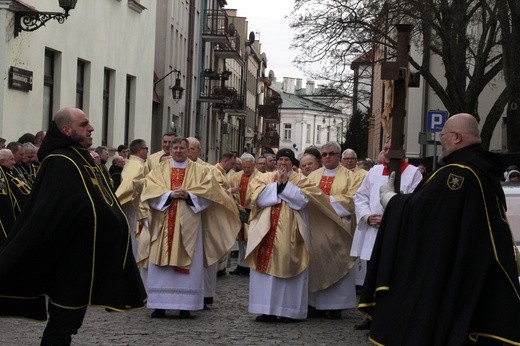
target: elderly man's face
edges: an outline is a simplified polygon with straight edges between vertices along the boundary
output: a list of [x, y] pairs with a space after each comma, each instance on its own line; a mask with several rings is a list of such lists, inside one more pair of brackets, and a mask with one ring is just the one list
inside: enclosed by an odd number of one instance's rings
[[253, 173], [255, 166], [255, 164], [251, 161], [243, 161], [242, 164], [242, 169], [244, 173], [244, 175], [249, 176]]
[[14, 157], [12, 153], [9, 153], [4, 159], [0, 160], [0, 164], [5, 167], [11, 170], [14, 168], [15, 162]]
[[340, 154], [335, 147], [331, 146], [328, 147], [322, 148], [321, 154], [322, 158], [322, 164], [325, 168], [329, 169], [333, 169], [339, 166]]
[[285, 156], [281, 156], [277, 161], [277, 166], [278, 170], [282, 170], [280, 169], [284, 168], [286, 172], [292, 170], [293, 168], [293, 164], [290, 158]]
[[300, 162], [300, 166], [302, 173], [307, 177], [310, 173], [319, 168], [318, 164], [317, 159], [310, 155], [306, 155], [301, 158]]
[[346, 168], [350, 170], [356, 168], [357, 164], [357, 159], [353, 153], [347, 153], [342, 157], [341, 161], [342, 165]]

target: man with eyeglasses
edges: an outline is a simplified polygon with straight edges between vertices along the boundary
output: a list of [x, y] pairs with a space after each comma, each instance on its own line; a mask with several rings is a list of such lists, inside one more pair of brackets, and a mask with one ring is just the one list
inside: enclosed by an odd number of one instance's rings
[[392, 178], [380, 189], [380, 198], [386, 210], [376, 242], [360, 302], [360, 309], [372, 318], [370, 337], [374, 344], [397, 345], [470, 345], [520, 345], [520, 288], [512, 234], [505, 214], [506, 202], [500, 181], [502, 163], [499, 155], [482, 149], [478, 124], [474, 116], [464, 112], [449, 117], [445, 124], [441, 135], [442, 164], [410, 194], [395, 195]]
[[[390, 171], [389, 166], [390, 158], [388, 156], [391, 144], [391, 139], [387, 139], [383, 148], [383, 164], [376, 165], [369, 170], [358, 190], [355, 195], [355, 211], [357, 222], [357, 227], [355, 232], [351, 251], [350, 255], [356, 257], [363, 261], [370, 261], [371, 256], [375, 241], [381, 221], [383, 213], [383, 207], [380, 201], [379, 191], [380, 187], [388, 182]], [[401, 163], [401, 191], [404, 193], [411, 193], [422, 179], [422, 175], [416, 166], [410, 165], [403, 159]], [[370, 329], [370, 320], [366, 319], [363, 323], [353, 326], [357, 330], [363, 330]]]
[[[340, 252], [348, 259], [344, 264], [342, 277], [333, 285], [322, 290], [309, 294], [309, 305], [314, 308], [309, 311], [309, 317], [325, 317], [329, 319], [341, 319], [341, 310], [356, 307], [355, 275], [352, 270], [355, 261], [349, 255], [352, 243], [353, 235], [350, 231], [350, 222], [351, 216], [354, 212], [354, 195], [361, 182], [360, 177], [356, 176], [340, 164], [341, 146], [336, 142], [328, 142], [321, 147], [322, 167], [311, 173], [308, 177], [311, 182], [319, 187], [327, 197], [329, 203], [339, 217], [348, 223], [348, 231], [336, 238], [341, 247], [335, 247], [335, 252]], [[311, 257], [322, 255], [311, 252]]]
[[135, 139], [130, 143], [129, 150], [130, 155], [123, 169], [121, 176], [121, 183], [115, 193], [127, 217], [130, 228], [130, 232], [132, 243], [132, 250], [137, 263], [140, 269], [141, 276], [146, 287], [146, 266], [145, 259], [148, 257], [149, 239], [143, 227], [147, 227], [147, 221], [148, 212], [146, 205], [140, 204], [140, 198], [142, 191], [145, 177], [148, 173], [148, 169], [146, 162], [148, 155], [148, 148], [145, 140], [141, 139]]

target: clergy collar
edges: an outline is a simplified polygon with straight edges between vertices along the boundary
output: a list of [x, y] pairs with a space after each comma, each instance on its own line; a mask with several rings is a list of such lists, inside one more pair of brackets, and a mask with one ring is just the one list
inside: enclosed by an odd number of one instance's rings
[[323, 177], [324, 176], [336, 176], [339, 166], [339, 164], [336, 168], [332, 169], [328, 169], [324, 167]]
[[188, 161], [189, 160], [182, 161], [184, 162], [179, 162], [172, 159], [172, 167], [175, 168], [186, 168]]

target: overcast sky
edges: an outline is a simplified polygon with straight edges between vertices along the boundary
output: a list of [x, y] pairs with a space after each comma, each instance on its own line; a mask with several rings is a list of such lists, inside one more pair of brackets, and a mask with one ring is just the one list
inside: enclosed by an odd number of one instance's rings
[[293, 11], [293, 0], [264, 0], [260, 1], [248, 0], [227, 0], [227, 9], [237, 9], [237, 16], [246, 17], [248, 22], [248, 36], [251, 31], [255, 31], [256, 39], [260, 40], [262, 52], [265, 52], [268, 60], [267, 65], [267, 71], [273, 70], [278, 81], [283, 81], [283, 77], [287, 77], [302, 78], [304, 81], [308, 79], [305, 74], [292, 65], [292, 61], [296, 55], [297, 51], [289, 49], [293, 36], [293, 31], [289, 26], [290, 20], [284, 17]]

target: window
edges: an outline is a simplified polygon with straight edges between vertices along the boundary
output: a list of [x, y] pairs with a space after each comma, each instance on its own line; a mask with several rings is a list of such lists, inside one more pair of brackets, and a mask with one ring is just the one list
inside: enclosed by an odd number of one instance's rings
[[103, 98], [102, 121], [102, 145], [107, 147], [108, 139], [109, 114], [110, 106], [110, 95], [111, 75], [111, 71], [105, 67], [104, 73], [103, 88]]
[[84, 99], [85, 77], [85, 62], [81, 60], [78, 59], [77, 64], [77, 71], [76, 92], [76, 107], [82, 109], [84, 108]]
[[135, 77], [127, 74], [126, 82], [125, 105], [125, 113], [124, 136], [124, 143], [130, 143], [130, 132], [131, 126], [133, 129], [133, 121], [134, 117], [133, 116], [135, 109], [134, 105], [135, 97]]
[[316, 143], [321, 143], [321, 133], [322, 127], [321, 125], [317, 125], [316, 136]]
[[44, 72], [44, 84], [43, 107], [43, 119], [46, 119], [46, 123], [49, 124], [52, 119], [53, 111], [54, 86], [54, 82], [55, 74], [54, 76], [55, 64], [55, 54], [53, 51], [45, 49]]
[[291, 140], [291, 136], [292, 128], [291, 124], [287, 123], [285, 123], [284, 126], [284, 140]]
[[310, 143], [311, 139], [311, 124], [307, 124], [306, 127], [306, 142], [309, 143]]

